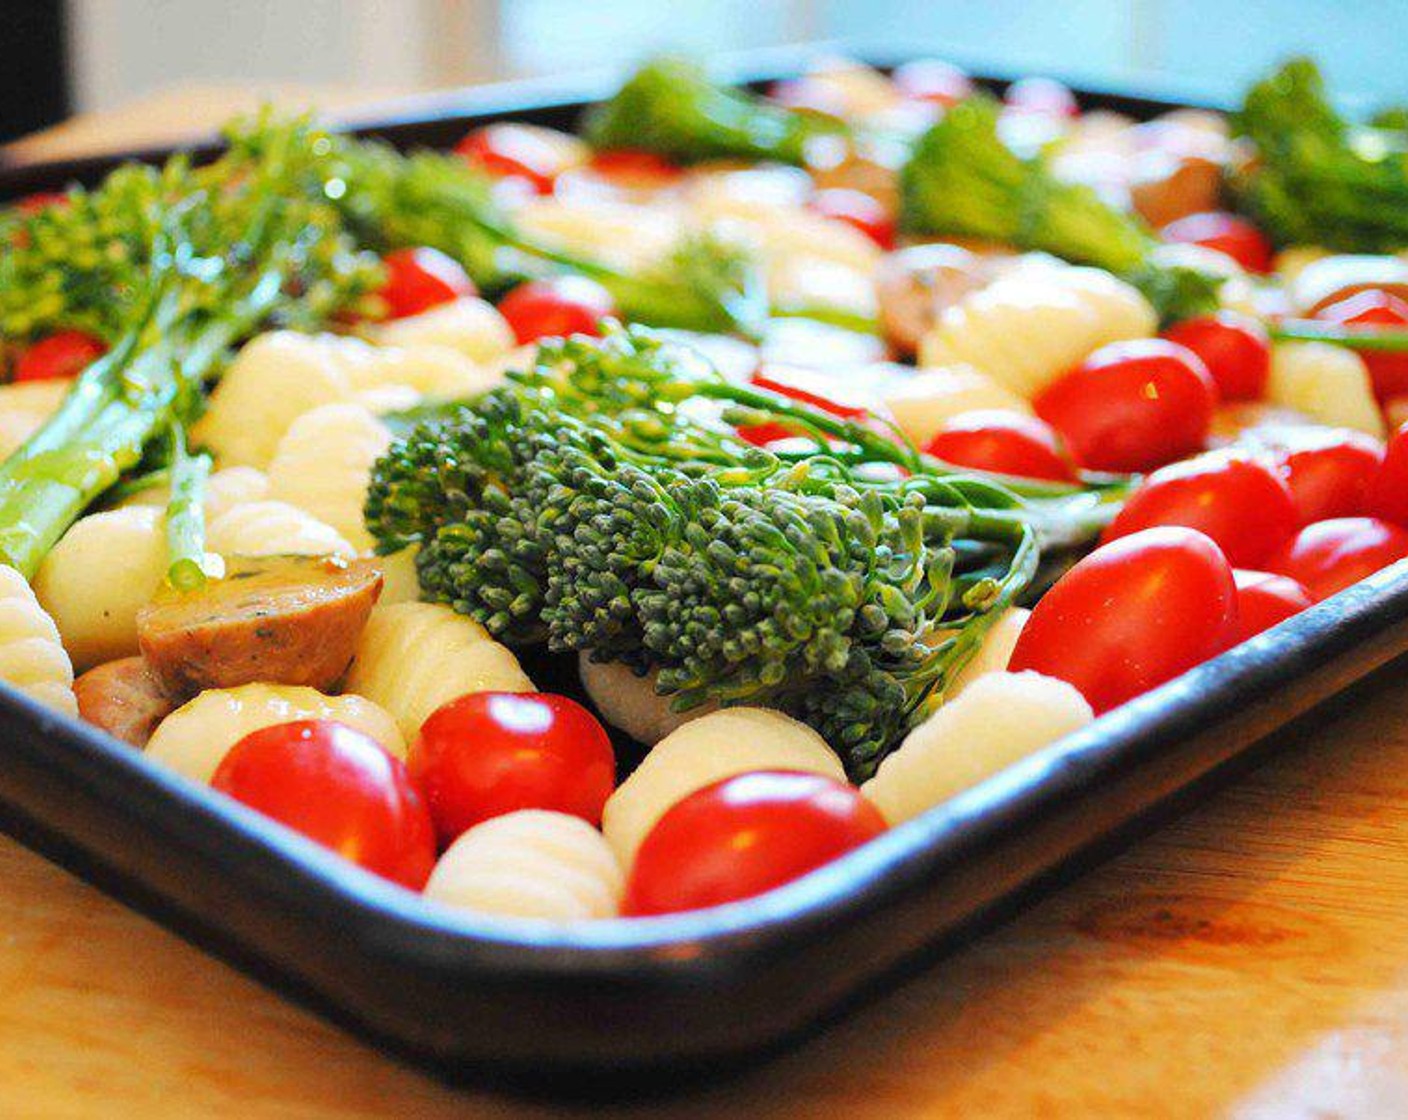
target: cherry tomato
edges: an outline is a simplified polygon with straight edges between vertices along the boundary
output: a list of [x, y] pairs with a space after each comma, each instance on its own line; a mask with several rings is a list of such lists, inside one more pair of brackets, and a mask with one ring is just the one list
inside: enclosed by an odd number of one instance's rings
[[1213, 540], [1233, 566], [1251, 566], [1261, 561], [1291, 538], [1298, 524], [1291, 491], [1275, 468], [1246, 455], [1217, 453], [1166, 466], [1150, 474], [1133, 493], [1101, 538], [1107, 542], [1153, 526], [1176, 525], [1199, 530]]
[[[1382, 289], [1364, 289], [1319, 310], [1315, 317], [1322, 320], [1352, 326], [1382, 326], [1400, 330], [1408, 325], [1408, 302]], [[1361, 351], [1360, 355], [1369, 371], [1376, 396], [1382, 401], [1408, 392], [1408, 354], [1397, 353]]]
[[933, 59], [922, 59], [903, 64], [893, 71], [892, 79], [902, 95], [912, 99], [933, 102], [946, 107], [954, 104], [971, 95], [973, 88], [971, 80], [964, 71], [948, 63]]
[[24, 197], [13, 203], [14, 208], [24, 214], [33, 214], [54, 206], [66, 206], [68, 202], [68, 196], [61, 192], [38, 192]]
[[103, 342], [84, 332], [76, 330], [63, 330], [48, 336], [31, 345], [20, 354], [16, 363], [14, 381], [34, 381], [73, 378], [82, 373], [85, 368], [104, 354], [107, 348]]
[[1259, 570], [1237, 569], [1233, 573], [1236, 586], [1239, 627], [1238, 642], [1247, 640], [1313, 605], [1313, 600], [1302, 585], [1289, 577]]
[[810, 209], [826, 217], [846, 223], [863, 233], [883, 249], [893, 249], [895, 244], [896, 226], [894, 218], [883, 204], [872, 196], [861, 191], [843, 188], [829, 188], [817, 191], [807, 205]]
[[1189, 349], [1201, 359], [1217, 385], [1221, 398], [1225, 400], [1251, 400], [1263, 397], [1270, 370], [1270, 343], [1266, 330], [1255, 318], [1232, 311], [1220, 311], [1212, 315], [1185, 320], [1166, 330], [1163, 337]]
[[543, 809], [572, 814], [597, 825], [614, 784], [615, 761], [610, 739], [596, 717], [568, 697], [541, 693], [484, 692], [467, 694], [441, 706], [424, 721], [409, 756], [409, 768], [423, 790], [441, 842], [446, 845], [479, 821], [521, 809]]
[[641, 844], [626, 886], [622, 910], [626, 916], [642, 916], [700, 909], [748, 898], [785, 884], [837, 858], [881, 834], [887, 826], [877, 810], [852, 786], [827, 776], [784, 771], [764, 771], [736, 775], [692, 793], [666, 812]]
[[1271, 270], [1273, 249], [1265, 235], [1253, 224], [1235, 215], [1220, 211], [1206, 211], [1185, 216], [1164, 226], [1160, 232], [1164, 240], [1174, 243], [1198, 245], [1221, 252], [1235, 260], [1247, 272], [1266, 273]]
[[1097, 548], [1063, 575], [1037, 604], [1022, 631], [1009, 662], [1010, 671], [1029, 669], [1068, 681], [1085, 696], [1097, 713], [1105, 712], [1173, 678], [1229, 648], [1237, 638], [1236, 592], [1231, 568], [1215, 543], [1201, 532], [1181, 527], [1158, 527], [1137, 532]]
[[1368, 513], [1408, 529], [1408, 422], [1404, 422], [1390, 438], [1382, 463], [1370, 485], [1367, 497]]
[[1079, 115], [1079, 107], [1073, 92], [1062, 83], [1044, 77], [1032, 77], [1018, 80], [1009, 86], [1004, 96], [1005, 106], [1014, 111], [1066, 117], [1075, 117]]
[[366, 734], [333, 720], [302, 720], [264, 728], [245, 736], [227, 753], [212, 778], [213, 787], [322, 844], [359, 866], [414, 890], [422, 889], [437, 858], [430, 816], [403, 763]]
[[924, 448], [928, 453], [952, 465], [1017, 477], [1074, 483], [1076, 473], [1055, 432], [1042, 420], [1016, 412], [993, 409], [965, 412], [951, 418]]
[[527, 282], [511, 290], [498, 306], [513, 331], [518, 344], [524, 345], [546, 337], [563, 337], [574, 334], [600, 336], [601, 321], [616, 314], [614, 302], [604, 286], [584, 277], [564, 276], [551, 279]]
[[[816, 409], [844, 419], [859, 420], [869, 416], [869, 411], [864, 406], [841, 399], [844, 390], [836, 384], [836, 378], [812, 368], [777, 364], [769, 364], [753, 374], [750, 379], [753, 385], [806, 404]], [[758, 446], [763, 446], [796, 436], [799, 430], [782, 423], [741, 426], [737, 432], [743, 439]]]
[[1305, 527], [1265, 564], [1267, 570], [1288, 576], [1300, 582], [1316, 602], [1329, 597], [1408, 555], [1408, 531], [1375, 517], [1346, 517], [1321, 521]]
[[1107, 471], [1145, 471], [1203, 449], [1217, 402], [1216, 386], [1200, 359], [1186, 348], [1159, 338], [1107, 344], [1040, 392], [1034, 402], [1035, 412], [1062, 436], [1080, 466]]
[[1370, 435], [1354, 431], [1311, 428], [1295, 436], [1293, 443], [1281, 453], [1281, 468], [1295, 502], [1300, 526], [1332, 518], [1361, 515], [1369, 512], [1369, 493], [1384, 460], [1384, 447]]
[[594, 153], [590, 161], [590, 168], [597, 174], [628, 190], [649, 190], [666, 188], [679, 181], [683, 175], [683, 169], [677, 164], [653, 152], [633, 149], [616, 149]]
[[391, 319], [411, 316], [462, 297], [474, 296], [478, 289], [460, 264], [445, 254], [431, 247], [395, 250], [384, 257], [387, 278], [379, 294], [386, 303]]
[[499, 123], [477, 128], [464, 137], [454, 150], [490, 175], [499, 178], [517, 178], [528, 182], [538, 194], [552, 194], [556, 176], [564, 169], [561, 150], [546, 135], [533, 128], [510, 123]]

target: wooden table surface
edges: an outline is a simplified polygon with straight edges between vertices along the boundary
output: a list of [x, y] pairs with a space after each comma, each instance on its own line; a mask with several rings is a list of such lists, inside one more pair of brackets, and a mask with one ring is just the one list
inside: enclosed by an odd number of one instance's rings
[[[573, 1109], [484, 1090], [453, 1090], [392, 1061], [284, 1001], [10, 842], [0, 840], [0, 1116], [136, 1115], [554, 1117], [603, 1112], [656, 1117], [979, 1116], [1302, 1117], [1408, 1115], [1408, 704], [1391, 684], [1293, 743], [1260, 770], [1003, 927], [766, 1066], [678, 1096], [615, 1109]], [[169, 103], [156, 102], [151, 119], [170, 119]]]

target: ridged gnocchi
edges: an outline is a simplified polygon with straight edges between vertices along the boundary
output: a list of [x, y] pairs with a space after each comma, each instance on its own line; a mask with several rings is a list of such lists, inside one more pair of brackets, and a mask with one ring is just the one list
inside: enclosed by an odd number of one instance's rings
[[65, 378], [0, 385], [0, 458], [8, 456], [29, 438], [58, 408], [73, 384]]
[[372, 339], [380, 345], [400, 347], [436, 346], [454, 350], [476, 363], [488, 362], [510, 351], [515, 345], [514, 336], [506, 320], [492, 304], [478, 298], [461, 298], [409, 317], [389, 321], [376, 327]]
[[982, 409], [995, 409], [1030, 414], [1031, 408], [1027, 401], [985, 374], [966, 364], [958, 364], [947, 368], [923, 370], [907, 381], [899, 384], [883, 398], [885, 405], [903, 434], [921, 448], [952, 418], [965, 412]]
[[559, 923], [614, 917], [619, 911], [624, 876], [615, 855], [600, 833], [578, 817], [556, 812], [524, 810], [489, 819], [464, 832], [440, 858], [425, 888], [425, 898], [452, 907], [500, 917], [535, 919]]
[[51, 708], [69, 715], [77, 715], [77, 703], [73, 689], [74, 671], [56, 625], [37, 600], [33, 591], [20, 573], [7, 565], [0, 565], [0, 680]]
[[1094, 717], [1090, 706], [1073, 685], [1029, 671], [1017, 673], [992, 673], [978, 677], [958, 696], [941, 706], [930, 718], [910, 732], [899, 748], [882, 761], [875, 775], [861, 789], [892, 826], [908, 820], [966, 790], [1041, 747], [1090, 723]]
[[845, 780], [845, 773], [837, 756], [814, 730], [782, 713], [762, 708], [739, 707], [722, 709], [685, 724], [662, 739], [605, 804], [602, 830], [623, 866], [629, 867], [641, 842], [664, 813], [686, 795], [731, 775], [765, 769], [801, 770]]
[[348, 690], [367, 696], [390, 710], [408, 741], [416, 736], [424, 719], [445, 702], [467, 693], [489, 691], [532, 692], [533, 685], [510, 650], [492, 639], [480, 624], [440, 604], [409, 602], [376, 607], [366, 627], [345, 682]]
[[586, 652], [579, 655], [579, 677], [594, 706], [604, 720], [641, 743], [654, 745], [686, 723], [718, 709], [713, 704], [703, 705], [684, 713], [672, 711], [670, 697], [658, 694], [655, 689], [655, 671], [640, 677], [622, 662], [594, 662]]
[[362, 512], [373, 464], [391, 442], [391, 431], [364, 407], [350, 402], [317, 407], [294, 420], [280, 441], [268, 471], [269, 497], [300, 508], [334, 529], [346, 541], [361, 552], [371, 547], [373, 541], [365, 526]]
[[332, 527], [296, 506], [278, 500], [263, 500], [235, 505], [209, 522], [207, 529], [207, 547], [222, 556], [325, 555], [351, 556], [357, 550]]
[[207, 689], [168, 715], [155, 728], [146, 746], [147, 755], [197, 782], [209, 782], [230, 747], [255, 730], [297, 720], [335, 720], [365, 733], [396, 757], [405, 757], [405, 742], [392, 716], [373, 701], [350, 693], [330, 697], [308, 687], [254, 683], [230, 689]]
[[1385, 433], [1385, 424], [1374, 398], [1368, 369], [1361, 356], [1342, 347], [1320, 342], [1280, 342], [1273, 345], [1270, 377], [1267, 386], [1267, 397], [1270, 402], [1298, 411], [1317, 423], [1328, 426], [1349, 428], [1382, 438]]

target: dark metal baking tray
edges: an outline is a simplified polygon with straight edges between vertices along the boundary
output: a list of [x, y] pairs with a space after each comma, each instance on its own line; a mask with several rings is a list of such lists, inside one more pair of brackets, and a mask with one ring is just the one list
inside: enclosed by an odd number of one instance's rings
[[[1407, 562], [1388, 570], [1125, 706], [826, 868], [765, 897], [711, 911], [636, 922], [608, 922], [554, 931], [501, 924], [432, 908], [209, 790], [192, 785], [89, 726], [57, 716], [0, 685], [0, 824], [27, 844], [293, 998], [397, 1053], [453, 1077], [506, 1076], [544, 1087], [638, 1089], [646, 1079], [754, 1059], [806, 1034], [879, 987], [962, 941], [1038, 892], [1050, 888], [1280, 740], [1287, 725], [1408, 652]], [[509, 117], [567, 126], [609, 80], [496, 87], [436, 96], [397, 118], [364, 122], [358, 129], [404, 144], [449, 144], [475, 123]], [[165, 154], [145, 152], [0, 170], [0, 198], [92, 179], [121, 158]], [[1171, 106], [1170, 102], [1088, 91], [1082, 101], [1147, 117]], [[753, 62], [738, 72], [747, 78], [796, 73], [796, 53]], [[562, 666], [534, 666], [552, 677]]]

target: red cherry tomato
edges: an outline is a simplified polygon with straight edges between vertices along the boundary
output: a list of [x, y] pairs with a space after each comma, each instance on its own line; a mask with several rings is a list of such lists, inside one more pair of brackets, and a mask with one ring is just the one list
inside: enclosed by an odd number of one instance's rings
[[34, 381], [73, 378], [82, 373], [85, 368], [104, 354], [107, 348], [103, 342], [84, 332], [76, 330], [63, 330], [48, 336], [25, 349], [16, 362], [14, 381]]
[[1024, 478], [1074, 482], [1077, 476], [1074, 468], [1051, 427], [1040, 419], [1015, 412], [999, 410], [975, 410], [952, 417], [924, 448], [928, 453], [952, 465]]
[[1397, 429], [1390, 439], [1380, 467], [1370, 485], [1367, 497], [1368, 513], [1408, 529], [1408, 422]]
[[1300, 526], [1339, 517], [1362, 515], [1369, 512], [1369, 492], [1384, 460], [1384, 447], [1373, 437], [1356, 431], [1309, 428], [1302, 434], [1296, 434], [1293, 443], [1281, 453], [1281, 468], [1295, 502]]
[[1305, 527], [1265, 564], [1267, 570], [1288, 576], [1300, 582], [1317, 602], [1329, 597], [1408, 555], [1408, 531], [1375, 517], [1347, 517], [1322, 521]]
[[1108, 344], [1042, 390], [1034, 401], [1035, 412], [1061, 435], [1078, 463], [1087, 468], [1120, 472], [1150, 470], [1204, 448], [1217, 399], [1215, 383], [1199, 358], [1186, 348], [1160, 338]]
[[462, 297], [473, 296], [477, 293], [476, 287], [462, 266], [447, 255], [433, 248], [422, 247], [389, 252], [384, 259], [387, 276], [380, 293], [387, 306], [391, 319], [411, 316]]
[[626, 916], [644, 916], [700, 909], [748, 898], [780, 886], [818, 868], [879, 835], [887, 826], [877, 810], [853, 786], [829, 777], [807, 773], [764, 771], [733, 776], [687, 796], [664, 814], [640, 846], [627, 883], [622, 910]]
[[1097, 713], [1108, 711], [1228, 649], [1237, 637], [1236, 593], [1231, 568], [1215, 543], [1203, 534], [1180, 526], [1147, 529], [1103, 545], [1072, 567], [1038, 602], [1021, 633], [1008, 665], [1012, 672], [1029, 669], [1068, 681], [1085, 696]]
[[574, 334], [600, 336], [602, 319], [614, 316], [616, 311], [611, 295], [602, 285], [584, 277], [564, 276], [551, 279], [527, 282], [511, 290], [498, 306], [513, 331], [518, 344], [523, 345], [548, 337], [563, 337]]
[[212, 778], [213, 787], [335, 851], [357, 865], [416, 891], [423, 887], [437, 858], [431, 818], [403, 763], [362, 732], [331, 720], [304, 720], [263, 728], [244, 737], [228, 752]]
[[1257, 273], [1270, 272], [1273, 252], [1270, 242], [1256, 226], [1238, 216], [1220, 211], [1206, 211], [1186, 216], [1164, 226], [1160, 232], [1166, 242], [1198, 245], [1221, 252], [1235, 260], [1247, 271]]
[[861, 191], [843, 188], [829, 188], [817, 191], [808, 204], [809, 209], [826, 217], [846, 223], [863, 233], [883, 249], [893, 249], [895, 244], [896, 226], [894, 218], [883, 204], [872, 196]]
[[1246, 455], [1218, 453], [1172, 464], [1150, 474], [1128, 499], [1101, 539], [1107, 542], [1153, 526], [1176, 525], [1199, 530], [1216, 543], [1233, 566], [1254, 566], [1290, 539], [1298, 525], [1294, 502], [1287, 484], [1273, 467]]
[[1239, 642], [1247, 640], [1313, 605], [1313, 601], [1304, 587], [1289, 577], [1258, 570], [1236, 569], [1233, 574], [1236, 586], [1239, 624]]
[[425, 720], [409, 755], [409, 765], [426, 797], [441, 843], [448, 844], [467, 829], [484, 820], [522, 809], [543, 809], [572, 814], [597, 825], [614, 784], [615, 761], [610, 739], [596, 717], [568, 697], [541, 693], [470, 693], [443, 705]]
[[1212, 315], [1186, 320], [1175, 325], [1163, 333], [1164, 338], [1186, 347], [1201, 359], [1216, 383], [1222, 400], [1248, 400], [1262, 398], [1270, 372], [1270, 343], [1266, 330], [1256, 319], [1233, 311], [1221, 311]]
[[933, 102], [946, 107], [954, 104], [969, 96], [974, 91], [971, 79], [964, 71], [948, 63], [933, 59], [922, 59], [903, 64], [893, 71], [892, 79], [902, 95], [912, 99]]
[[633, 149], [617, 149], [595, 153], [590, 160], [590, 167], [596, 174], [611, 181], [616, 185], [629, 190], [648, 190], [665, 188], [679, 181], [685, 172], [679, 165], [653, 152]]
[[24, 197], [16, 201], [13, 205], [15, 209], [25, 214], [33, 214], [53, 206], [64, 206], [68, 204], [68, 196], [61, 192], [39, 192]]
[[[835, 377], [811, 368], [771, 364], [753, 374], [750, 379], [753, 385], [806, 404], [816, 409], [844, 419], [859, 420], [869, 416], [869, 411], [865, 407], [839, 399], [844, 393], [844, 387], [837, 384]], [[740, 427], [737, 431], [741, 438], [759, 447], [797, 436], [798, 430], [780, 422]]]
[[[1365, 289], [1323, 308], [1316, 313], [1317, 319], [1351, 326], [1382, 326], [1401, 331], [1408, 323], [1408, 302], [1380, 289]], [[1382, 401], [1408, 392], [1408, 354], [1361, 351], [1361, 355], [1369, 371], [1376, 396]]]
[[1008, 87], [1004, 97], [1005, 105], [1013, 111], [1065, 117], [1075, 117], [1079, 115], [1079, 107], [1073, 92], [1062, 83], [1044, 77], [1032, 77], [1018, 80]]
[[517, 178], [528, 182], [537, 194], [549, 194], [553, 191], [555, 178], [564, 168], [560, 149], [535, 129], [509, 123], [499, 123], [477, 128], [464, 137], [456, 147], [456, 152], [495, 178]]

